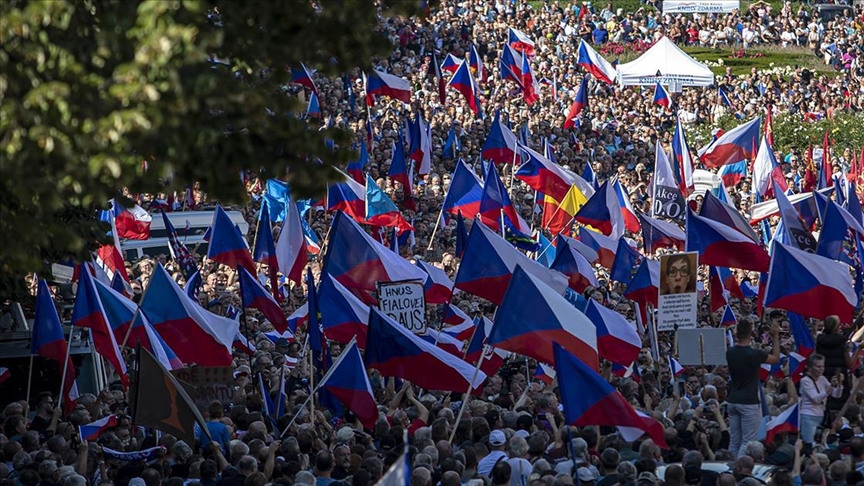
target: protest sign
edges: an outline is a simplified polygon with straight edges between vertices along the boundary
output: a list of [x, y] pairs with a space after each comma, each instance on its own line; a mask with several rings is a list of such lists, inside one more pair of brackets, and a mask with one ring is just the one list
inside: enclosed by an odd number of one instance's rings
[[179, 380], [195, 403], [199, 410], [205, 411], [213, 401], [218, 401], [227, 406], [233, 404], [235, 395], [233, 369], [229, 367], [191, 367], [172, 371], [172, 375]]
[[697, 318], [697, 294], [696, 289], [698, 257], [696, 252], [663, 255], [660, 259], [661, 269], [658, 305], [657, 331], [666, 331], [676, 329], [696, 328]]
[[378, 306], [379, 310], [401, 324], [410, 331], [418, 335], [425, 334], [427, 330], [425, 303], [424, 286], [422, 282], [417, 280], [408, 280], [395, 282], [377, 282]]
[[727, 347], [725, 330], [718, 328], [700, 328], [698, 329], [682, 329], [677, 332], [677, 341], [679, 361], [682, 365], [688, 366], [713, 365], [726, 365], [726, 353]]

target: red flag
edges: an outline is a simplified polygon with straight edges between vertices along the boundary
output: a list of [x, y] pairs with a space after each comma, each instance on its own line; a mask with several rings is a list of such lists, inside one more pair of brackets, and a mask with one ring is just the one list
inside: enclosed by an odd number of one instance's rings
[[773, 116], [772, 113], [772, 106], [768, 105], [766, 108], [766, 115], [765, 120], [764, 135], [768, 142], [770, 146], [774, 146]]
[[825, 178], [824, 185], [823, 187], [830, 187], [833, 185], [832, 178], [833, 171], [832, 170], [830, 152], [830, 141], [829, 132], [827, 129], [823, 138], [823, 168], [822, 172]]
[[817, 188], [817, 172], [813, 156], [813, 148], [811, 143], [808, 149], [802, 192], [809, 192]]

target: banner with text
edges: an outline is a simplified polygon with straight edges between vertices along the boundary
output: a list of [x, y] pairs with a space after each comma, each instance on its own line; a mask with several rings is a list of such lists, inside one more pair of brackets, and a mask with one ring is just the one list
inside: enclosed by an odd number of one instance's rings
[[409, 281], [383, 282], [377, 282], [378, 304], [379, 310], [401, 324], [410, 331], [418, 335], [425, 334], [427, 329], [425, 306], [425, 291], [423, 282], [416, 280]]
[[735, 10], [741, 9], [739, 0], [664, 0], [662, 3], [662, 13], [731, 13]]
[[658, 331], [664, 331], [693, 328], [697, 328], [697, 277], [698, 253], [694, 252], [665, 255], [660, 256], [661, 270], [658, 305], [657, 326]]

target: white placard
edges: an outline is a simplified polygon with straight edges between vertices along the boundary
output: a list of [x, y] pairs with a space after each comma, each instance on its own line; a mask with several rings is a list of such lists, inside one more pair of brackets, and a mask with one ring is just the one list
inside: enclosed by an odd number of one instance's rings
[[662, 13], [730, 13], [737, 9], [741, 9], [739, 0], [664, 0], [662, 3]]
[[402, 325], [408, 330], [419, 335], [427, 333], [424, 287], [423, 282], [412, 280], [410, 281], [388, 282], [377, 282], [378, 298], [378, 309]]
[[657, 321], [657, 331], [664, 331], [693, 328], [697, 328], [697, 290], [696, 292], [698, 261], [698, 253], [694, 252], [661, 255], [660, 282]]
[[659, 296], [658, 309], [658, 331], [670, 331], [675, 329], [677, 324], [677, 329], [685, 329], [696, 328], [697, 293], [687, 293], [685, 294], [677, 294], [663, 295]]

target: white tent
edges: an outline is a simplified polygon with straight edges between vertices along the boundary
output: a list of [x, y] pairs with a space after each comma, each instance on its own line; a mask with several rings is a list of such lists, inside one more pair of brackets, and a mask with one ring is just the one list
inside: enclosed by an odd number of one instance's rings
[[691, 86], [709, 86], [714, 84], [714, 75], [708, 67], [694, 59], [684, 52], [670, 40], [664, 36], [641, 56], [632, 62], [619, 65], [617, 70], [619, 83], [623, 86], [655, 85], [659, 80], [661, 85], [676, 87]]

